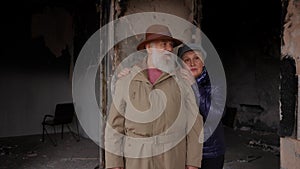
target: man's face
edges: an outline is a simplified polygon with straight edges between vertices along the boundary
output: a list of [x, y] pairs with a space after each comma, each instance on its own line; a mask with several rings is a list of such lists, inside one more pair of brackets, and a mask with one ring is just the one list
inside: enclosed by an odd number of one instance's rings
[[146, 45], [146, 48], [148, 53], [152, 59], [152, 62], [155, 67], [166, 72], [170, 73], [175, 68], [176, 58], [174, 54], [170, 52], [174, 51], [173, 50], [173, 42], [168, 40], [156, 40], [158, 41], [154, 41], [149, 44]]
[[173, 50], [173, 42], [169, 40], [158, 40], [151, 42], [151, 48], [154, 48], [161, 51], [167, 51], [172, 52]]
[[203, 71], [203, 67], [204, 65], [202, 57], [200, 52], [196, 51], [189, 51], [185, 53], [184, 54], [182, 58], [182, 59], [186, 65], [187, 65], [190, 70], [192, 74], [195, 78], [201, 75], [202, 71]]

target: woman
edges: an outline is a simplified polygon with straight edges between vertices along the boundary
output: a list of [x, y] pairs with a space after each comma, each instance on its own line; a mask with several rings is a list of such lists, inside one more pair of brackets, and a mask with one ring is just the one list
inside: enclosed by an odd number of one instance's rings
[[[217, 94], [219, 89], [216, 86], [212, 87], [210, 81], [208, 73], [204, 65], [204, 61], [206, 57], [206, 53], [205, 52], [200, 45], [194, 44], [190, 44], [182, 46], [178, 50], [178, 57], [180, 57], [187, 67], [190, 72], [183, 70], [182, 71], [183, 77], [189, 81], [193, 88], [196, 96], [199, 107], [199, 110], [203, 117], [204, 123], [207, 118], [209, 113], [213, 113], [222, 116], [223, 112], [223, 109], [215, 107], [211, 104], [211, 93], [214, 92], [214, 96], [219, 97], [223, 97]], [[223, 127], [221, 121], [217, 126], [214, 131], [210, 130], [210, 125], [205, 126], [204, 133], [205, 140], [203, 147], [203, 155], [201, 169], [222, 169], [224, 162], [225, 147], [224, 140], [224, 132]], [[213, 100], [221, 100], [217, 98]], [[212, 135], [208, 132], [211, 131]], [[190, 73], [193, 75], [191, 77]]]

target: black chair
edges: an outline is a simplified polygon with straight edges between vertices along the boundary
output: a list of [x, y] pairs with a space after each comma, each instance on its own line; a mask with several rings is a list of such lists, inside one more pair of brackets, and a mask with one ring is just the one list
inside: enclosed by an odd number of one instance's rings
[[59, 125], [63, 125], [60, 127], [62, 128], [61, 133], [61, 139], [63, 139], [63, 135], [64, 125], [66, 125], [69, 131], [76, 140], [77, 141], [81, 140], [80, 139], [79, 133], [77, 119], [76, 121], [77, 133], [77, 137], [71, 130], [69, 124], [72, 123], [75, 112], [73, 103], [63, 103], [61, 104], [57, 104], [55, 110], [55, 115], [45, 115], [42, 123], [43, 127], [43, 132], [42, 139], [43, 143], [45, 139], [45, 133], [46, 133], [52, 143], [53, 143], [55, 147], [57, 144], [55, 139], [52, 139], [47, 130], [46, 126], [52, 126], [54, 130], [55, 135], [56, 133], [55, 126]]

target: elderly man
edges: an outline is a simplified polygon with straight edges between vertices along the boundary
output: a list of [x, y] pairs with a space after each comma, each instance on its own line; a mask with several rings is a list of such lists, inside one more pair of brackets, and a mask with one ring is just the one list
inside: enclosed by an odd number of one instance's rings
[[172, 37], [168, 27], [161, 25], [152, 25], [146, 31], [146, 39], [137, 46], [137, 50], [141, 50], [146, 49], [147, 55], [142, 63], [133, 66], [130, 72], [127, 76], [120, 78], [116, 83], [116, 88], [105, 131], [105, 154], [106, 168], [115, 169], [195, 169], [201, 167], [202, 153], [202, 139], [201, 135], [202, 125], [202, 117], [200, 116], [193, 92], [187, 82], [177, 75], [176, 66], [176, 59], [172, 54], [173, 49], [182, 42]]

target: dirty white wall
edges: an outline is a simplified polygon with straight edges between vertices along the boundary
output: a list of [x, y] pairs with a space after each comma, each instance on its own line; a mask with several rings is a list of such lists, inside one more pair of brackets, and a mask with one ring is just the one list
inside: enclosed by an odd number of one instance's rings
[[[285, 20], [283, 35], [283, 40], [284, 42], [282, 48], [282, 57], [287, 55], [293, 57], [295, 61], [296, 65], [296, 73], [299, 79], [300, 71], [300, 62], [299, 58], [300, 54], [300, 0], [290, 0], [287, 8], [287, 12]], [[300, 119], [299, 102], [296, 111], [296, 123], [295, 136], [282, 138], [280, 140], [281, 168], [290, 169], [295, 169], [299, 168], [300, 162]], [[298, 101], [300, 96], [298, 91]], [[297, 85], [299, 86], [299, 80]]]
[[44, 70], [33, 70], [19, 69], [12, 66], [11, 69], [6, 69], [5, 71], [1, 71], [0, 88], [1, 95], [0, 98], [1, 102], [0, 103], [1, 116], [0, 121], [0, 137], [5, 137], [26, 135], [41, 134], [42, 132], [42, 127], [41, 123], [45, 114], [54, 114], [55, 105], [58, 103], [70, 102], [72, 101], [71, 92], [71, 82], [68, 77], [68, 75], [58, 71]]

